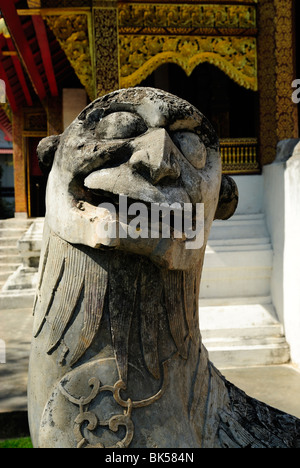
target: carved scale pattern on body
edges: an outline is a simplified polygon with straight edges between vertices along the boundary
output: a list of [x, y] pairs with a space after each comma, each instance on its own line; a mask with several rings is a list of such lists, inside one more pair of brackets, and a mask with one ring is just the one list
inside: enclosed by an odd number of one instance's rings
[[219, 441], [222, 448], [300, 448], [300, 420], [279, 410], [269, 406], [249, 396], [226, 380], [221, 376], [227, 389], [230, 400], [230, 411], [223, 409], [218, 412], [220, 420], [218, 431]]

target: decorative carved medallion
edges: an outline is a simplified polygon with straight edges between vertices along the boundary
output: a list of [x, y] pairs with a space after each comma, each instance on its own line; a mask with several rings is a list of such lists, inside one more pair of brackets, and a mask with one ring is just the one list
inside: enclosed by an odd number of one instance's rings
[[[102, 385], [101, 381], [96, 377], [92, 377], [88, 383], [92, 389], [90, 395], [87, 397], [76, 398], [68, 392], [64, 385], [69, 379], [65, 377], [59, 385], [60, 391], [69, 402], [79, 407], [79, 413], [74, 422], [74, 427], [73, 431], [77, 444], [77, 448], [128, 448], [133, 440], [135, 428], [132, 419], [132, 411], [137, 408], [142, 408], [150, 406], [161, 398], [164, 394], [168, 385], [168, 369], [167, 367], [168, 361], [165, 361], [163, 366], [164, 370], [164, 377], [161, 389], [154, 395], [146, 399], [137, 401], [133, 401], [129, 398], [125, 401], [121, 395], [121, 391], [126, 389], [126, 384], [121, 380], [117, 381], [114, 385]], [[102, 392], [108, 392], [112, 394], [114, 400], [123, 410], [123, 414], [117, 414], [106, 420], [100, 420], [96, 413], [91, 410], [90, 406]], [[82, 431], [83, 427], [88, 423], [85, 432], [90, 435], [100, 427], [106, 427], [111, 431], [116, 433], [122, 425], [125, 429], [125, 435], [123, 439], [119, 441], [114, 445], [107, 447], [98, 439], [97, 442], [91, 443]]]
[[[102, 385], [98, 378], [91, 378], [88, 383], [92, 388], [91, 394], [87, 397], [76, 398], [66, 391], [62, 384], [60, 384], [60, 390], [69, 402], [79, 406], [79, 413], [74, 422], [74, 433], [77, 443], [77, 448], [128, 448], [134, 436], [134, 426], [131, 418], [132, 408], [133, 406], [131, 400], [124, 402], [126, 404], [124, 414], [116, 415], [107, 420], [99, 420], [96, 414], [89, 410], [89, 406], [101, 392], [111, 392], [116, 401], [116, 395], [120, 397], [119, 393], [124, 386], [123, 381], [119, 381], [113, 386]], [[86, 437], [83, 436], [82, 431], [82, 426], [88, 421], [87, 431], [91, 433], [99, 427], [108, 427], [112, 432], [117, 432], [120, 426], [124, 426], [126, 429], [125, 437], [115, 445], [110, 447], [106, 447], [100, 441], [96, 444], [90, 444]]]

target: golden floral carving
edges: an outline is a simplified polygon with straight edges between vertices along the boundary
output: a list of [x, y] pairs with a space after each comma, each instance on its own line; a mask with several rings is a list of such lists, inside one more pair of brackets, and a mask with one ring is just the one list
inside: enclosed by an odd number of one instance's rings
[[259, 5], [259, 52], [258, 61], [260, 97], [260, 145], [261, 161], [263, 165], [270, 163], [274, 160], [276, 153], [276, 147], [278, 142], [283, 139], [297, 137], [297, 108], [291, 98], [291, 84], [294, 78], [294, 66], [292, 58], [292, 0], [260, 0]]
[[155, 4], [141, 5], [128, 3], [119, 6], [119, 26], [122, 33], [122, 28], [147, 28], [151, 27], [160, 28], [241, 28], [251, 29], [256, 27], [256, 8], [252, 5], [217, 5], [203, 5], [183, 4], [179, 5], [169, 4], [165, 5], [161, 4]]
[[69, 14], [71, 15], [50, 16], [46, 16], [47, 23], [52, 30], [65, 53], [70, 63], [74, 69], [80, 81], [85, 88], [90, 98], [94, 99], [93, 82], [93, 74], [88, 33], [88, 18], [86, 14], [75, 15]]
[[115, 8], [103, 8], [99, 9], [94, 9], [95, 54], [96, 62], [96, 92], [97, 98], [119, 88], [119, 71], [118, 48], [117, 12]]
[[298, 137], [297, 106], [292, 102], [291, 95], [291, 84], [294, 78], [294, 64], [292, 58], [291, 49], [293, 42], [293, 32], [292, 27], [293, 23], [292, 12], [292, 0], [279, 1], [275, 1], [277, 11], [276, 13], [275, 24], [277, 40], [275, 53], [277, 77], [276, 86], [276, 95], [277, 99], [276, 118], [278, 125], [277, 131], [279, 140]]
[[213, 63], [239, 84], [249, 89], [257, 90], [256, 65], [256, 39], [251, 37], [212, 37], [180, 36], [120, 35], [120, 83], [122, 87], [134, 86], [138, 84], [162, 64], [171, 62], [180, 65], [189, 76], [197, 65], [204, 62]]

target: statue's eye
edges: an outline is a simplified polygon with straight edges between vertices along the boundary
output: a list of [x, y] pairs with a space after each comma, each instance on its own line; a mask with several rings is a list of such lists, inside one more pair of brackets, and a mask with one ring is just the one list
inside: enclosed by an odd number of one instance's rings
[[201, 169], [205, 166], [207, 153], [206, 148], [204, 144], [201, 140], [198, 135], [192, 132], [186, 131], [176, 131], [172, 136], [174, 142], [179, 149], [189, 162], [197, 169]]
[[144, 122], [142, 118], [135, 114], [128, 112], [115, 112], [103, 118], [98, 124], [96, 128], [96, 136], [101, 139], [127, 139], [136, 137], [143, 134], [147, 131], [147, 127]]

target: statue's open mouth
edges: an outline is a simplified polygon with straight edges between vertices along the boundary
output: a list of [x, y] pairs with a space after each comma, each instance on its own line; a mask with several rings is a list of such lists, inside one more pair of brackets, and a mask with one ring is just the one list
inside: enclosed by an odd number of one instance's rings
[[[163, 205], [134, 199], [123, 195], [119, 195], [99, 189], [97, 190], [88, 190], [88, 197], [89, 203], [96, 207], [103, 207], [107, 208], [111, 207], [112, 211], [114, 210], [119, 220], [125, 220], [129, 223], [139, 216], [144, 221], [148, 223], [148, 228], [151, 229], [151, 221], [155, 215], [152, 214], [156, 208], [159, 211], [157, 219], [159, 220], [161, 231], [161, 223], [164, 222], [166, 216], [172, 233], [175, 227], [175, 217], [174, 210], [168, 208], [168, 204]], [[179, 209], [180, 215], [183, 209]]]
[[[154, 245], [161, 239], [183, 242], [191, 238], [187, 233], [196, 231], [197, 225], [197, 206], [192, 204], [184, 185], [178, 186], [177, 180], [164, 180], [164, 183], [155, 185], [139, 174], [135, 172], [129, 164], [125, 164], [115, 167], [97, 169], [87, 174], [87, 172], [78, 176], [69, 187], [69, 191], [73, 194], [75, 204], [74, 209], [81, 212], [81, 218], [86, 220], [95, 227], [91, 230], [97, 232], [97, 238], [93, 242], [98, 248], [102, 246], [117, 247], [123, 242], [119, 239], [144, 239], [148, 249], [152, 250]], [[185, 222], [188, 216], [188, 223]]]
[[[112, 225], [117, 225], [115, 237], [119, 239], [120, 229], [125, 230], [129, 237], [137, 238], [139, 236], [145, 239], [160, 239], [162, 238], [187, 240], [189, 235], [186, 230], [188, 224], [190, 231], [195, 233], [198, 226], [197, 213], [196, 207], [193, 207], [189, 202], [189, 212], [186, 211], [186, 204], [174, 203], [173, 204], [148, 202], [113, 193], [100, 189], [86, 189], [87, 199], [85, 202], [79, 202], [77, 208], [85, 210], [88, 205], [104, 210], [103, 215], [103, 223], [108, 223]], [[117, 244], [113, 245], [109, 244], [108, 248], [115, 248]], [[189, 222], [186, 221], [189, 215]], [[113, 232], [110, 228], [109, 233]]]
[[92, 190], [88, 189], [88, 197], [92, 205], [97, 206], [103, 205], [105, 204], [109, 204], [113, 205], [116, 209], [118, 211], [120, 207], [120, 203], [122, 203], [122, 198], [126, 203], [127, 207], [129, 207], [135, 203], [141, 203], [150, 209], [152, 203], [150, 202], [143, 201], [128, 197], [124, 195], [115, 194], [101, 189], [97, 189]]

